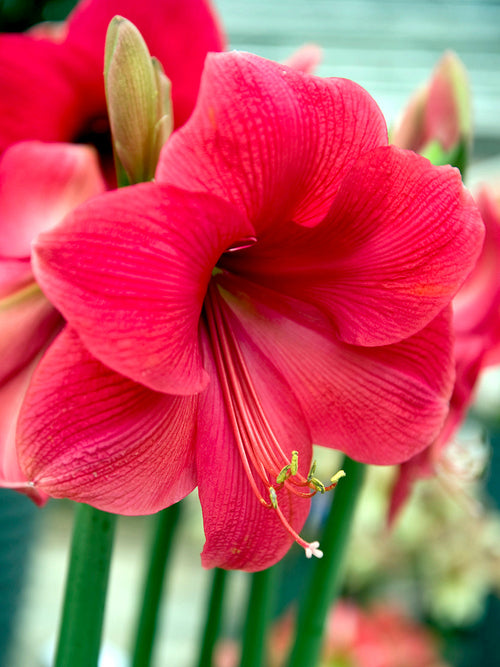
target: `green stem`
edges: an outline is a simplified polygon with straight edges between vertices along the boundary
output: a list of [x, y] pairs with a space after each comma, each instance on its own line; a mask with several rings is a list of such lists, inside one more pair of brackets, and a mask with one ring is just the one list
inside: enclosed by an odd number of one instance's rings
[[296, 637], [288, 667], [315, 667], [319, 662], [325, 620], [332, 604], [337, 597], [341, 582], [342, 564], [356, 503], [364, 476], [364, 466], [345, 457], [343, 467], [346, 473], [345, 479], [341, 479], [337, 487], [320, 543], [325, 555], [322, 559], [315, 561], [310, 580], [300, 606], [297, 624]]
[[171, 550], [171, 546], [180, 515], [181, 503], [176, 503], [156, 515], [151, 544], [150, 558], [143, 585], [142, 604], [137, 624], [136, 636], [133, 654], [132, 667], [147, 667], [150, 663], [153, 649], [166, 570]]
[[265, 663], [266, 633], [271, 613], [274, 589], [273, 584], [276, 567], [272, 567], [253, 574], [252, 579], [244, 631], [240, 667], [260, 667]]
[[58, 647], [55, 662], [55, 667], [95, 667], [98, 663], [106, 596], [116, 520], [116, 516], [96, 509], [88, 505], [78, 504], [76, 510], [72, 543]]
[[222, 569], [216, 568], [213, 573], [212, 586], [206, 612], [206, 617], [198, 663], [198, 667], [211, 667], [213, 658], [213, 652], [220, 628], [222, 615], [224, 594], [227, 577], [227, 571]]

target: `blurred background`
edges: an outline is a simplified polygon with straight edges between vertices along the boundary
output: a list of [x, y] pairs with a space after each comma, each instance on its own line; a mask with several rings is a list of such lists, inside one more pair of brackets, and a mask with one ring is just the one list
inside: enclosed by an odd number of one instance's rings
[[[459, 450], [466, 452], [466, 474], [451, 487], [438, 480], [422, 481], [391, 532], [387, 530], [385, 521], [392, 469], [371, 470], [356, 519], [343, 594], [359, 606], [370, 610], [374, 604], [397, 605], [404, 617], [416, 623], [446, 663], [454, 667], [499, 666], [500, 582], [500, 375], [494, 370], [485, 374], [469, 421], [457, 438]], [[500, 179], [500, 3], [495, 0], [420, 0], [410, 3], [400, 0], [218, 0], [216, 5], [228, 35], [230, 48], [247, 50], [275, 60], [285, 61], [301, 44], [315, 43], [324, 50], [317, 74], [352, 78], [372, 93], [390, 124], [396, 120], [411, 94], [430, 77], [432, 69], [445, 50], [454, 49], [468, 69], [474, 109], [474, 151], [467, 185]], [[72, 525], [72, 503], [53, 501], [39, 511], [24, 497], [5, 490], [0, 495], [0, 667], [43, 667], [50, 664], [50, 649], [57, 632]], [[154, 665], [193, 666], [211, 574], [202, 570], [198, 556], [204, 542], [197, 497], [185, 501], [165, 593]], [[118, 528], [105, 629], [106, 667], [125, 666], [151, 526], [151, 518], [121, 518]], [[0, 0], [0, 31], [20, 31], [39, 21], [64, 19], [75, 2], [65, 0]], [[220, 667], [233, 665], [243, 618], [249, 578], [240, 572], [229, 576], [230, 594], [224, 612]], [[276, 615], [277, 619], [307, 576], [307, 564], [300, 549], [294, 549], [276, 574]], [[417, 662], [408, 649], [405, 662], [376, 663], [380, 667], [437, 667], [438, 662]], [[322, 451], [318, 456], [328, 475], [337, 464], [332, 453]], [[327, 508], [317, 503], [310, 523], [319, 522]], [[276, 646], [286, 644], [286, 626], [274, 638]], [[356, 666], [331, 660], [324, 664]], [[274, 655], [272, 665], [279, 665], [279, 656]]]

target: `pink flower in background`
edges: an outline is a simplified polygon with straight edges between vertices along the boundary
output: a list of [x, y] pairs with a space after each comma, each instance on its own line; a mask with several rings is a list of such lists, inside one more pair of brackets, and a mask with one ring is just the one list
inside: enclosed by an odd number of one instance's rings
[[469, 147], [472, 139], [472, 119], [470, 96], [466, 70], [454, 52], [446, 52], [436, 66], [429, 82], [413, 95], [393, 131], [391, 139], [394, 145], [423, 153], [431, 142], [437, 142], [446, 151], [450, 151], [462, 141]]
[[484, 245], [476, 266], [453, 301], [453, 324], [455, 333], [454, 352], [456, 377], [448, 415], [442, 430], [435, 442], [427, 449], [401, 466], [391, 499], [390, 517], [394, 518], [406, 500], [416, 480], [434, 475], [442, 464], [452, 473], [445, 451], [463, 422], [474, 397], [474, 393], [482, 368], [500, 363], [500, 273], [498, 269], [500, 265], [500, 201], [490, 187], [482, 187], [475, 197], [486, 229]]
[[473, 266], [482, 244], [483, 229], [479, 214], [456, 169], [435, 167], [415, 154], [388, 145], [384, 120], [370, 95], [348, 80], [316, 78], [248, 54], [232, 53], [208, 57], [197, 107], [187, 124], [171, 137], [161, 153], [155, 183], [141, 184], [103, 195], [81, 206], [58, 227], [40, 236], [36, 246], [36, 278], [69, 325], [51, 346], [35, 373], [20, 419], [18, 446], [23, 471], [35, 488], [56, 497], [68, 497], [110, 511], [128, 514], [150, 513], [174, 503], [198, 486], [206, 535], [203, 565], [258, 570], [275, 563], [296, 539], [309, 553], [317, 553], [317, 543], [307, 544], [298, 534], [308, 513], [311, 495], [318, 487], [310, 478], [312, 442], [342, 450], [357, 460], [381, 464], [402, 462], [429, 445], [441, 430], [453, 384], [449, 303]]
[[[436, 642], [429, 630], [415, 621], [403, 610], [394, 604], [379, 602], [365, 610], [349, 600], [340, 600], [331, 610], [327, 619], [322, 657], [318, 667], [337, 664], [346, 667], [447, 667], [438, 654]], [[286, 659], [294, 630], [293, 614], [286, 614], [272, 629], [270, 639], [270, 664], [274, 667], [280, 667], [286, 664]], [[221, 658], [217, 663], [218, 667], [230, 667], [238, 662], [224, 661], [224, 646], [219, 651]]]
[[69, 141], [102, 142], [109, 127], [107, 119], [103, 77], [104, 49], [106, 30], [114, 15], [119, 14], [133, 22], [142, 33], [152, 54], [159, 59], [171, 81], [175, 124], [180, 125], [187, 119], [195, 103], [202, 69], [207, 52], [224, 49], [225, 41], [209, 0], [95, 0], [82, 0], [64, 24], [55, 28], [42, 25], [27, 33], [0, 35], [0, 80], [2, 93], [0, 97], [0, 152], [12, 143], [26, 139], [38, 139], [46, 141]]
[[0, 241], [0, 485], [23, 490], [40, 503], [46, 494], [28, 486], [18, 466], [15, 448], [15, 429], [20, 406], [33, 371], [43, 351], [63, 326], [62, 317], [46, 299], [34, 279], [31, 268], [31, 243], [38, 233], [51, 228], [79, 203], [104, 190], [95, 151], [88, 147], [59, 144], [44, 144], [40, 142], [21, 142], [8, 149], [0, 160], [0, 218], [2, 226]]

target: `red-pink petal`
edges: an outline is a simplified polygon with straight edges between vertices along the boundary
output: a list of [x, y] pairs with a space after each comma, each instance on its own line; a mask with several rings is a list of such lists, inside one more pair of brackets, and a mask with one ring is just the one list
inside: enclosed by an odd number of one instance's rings
[[46, 298], [35, 283], [0, 301], [0, 385], [18, 372], [32, 360], [48, 343], [56, 334], [62, 326], [62, 318]]
[[197, 397], [170, 396], [154, 392], [115, 373], [90, 356], [72, 329], [65, 329], [50, 348], [37, 369], [24, 402], [18, 426], [18, 450], [21, 468], [35, 488], [54, 497], [65, 497], [90, 504], [103, 510], [124, 514], [146, 514], [158, 511], [187, 495], [195, 487], [194, 452]]
[[346, 171], [361, 154], [370, 149], [387, 143], [385, 123], [380, 111], [373, 100], [362, 88], [347, 80], [314, 77], [250, 54], [234, 52], [208, 56], [203, 76], [197, 105], [188, 125], [173, 136], [164, 147], [157, 170], [157, 179], [186, 189], [208, 191], [236, 204], [249, 218], [258, 230], [271, 224], [292, 219], [302, 224], [314, 225], [324, 217]]
[[0, 160], [0, 218], [2, 222], [2, 234], [0, 238], [0, 255], [7, 257], [25, 258], [30, 256], [32, 240], [41, 232], [51, 228], [76, 206], [92, 196], [104, 191], [105, 187], [99, 168], [97, 153], [89, 146], [30, 141], [15, 144], [6, 151]]
[[15, 440], [16, 425], [23, 399], [37, 361], [35, 360], [19, 373], [7, 381], [0, 384], [0, 487], [13, 488], [26, 494], [38, 505], [42, 505], [47, 499], [47, 495], [29, 484], [19, 465], [17, 455]]
[[205, 194], [185, 193], [174, 188], [142, 184], [104, 195], [81, 206], [56, 229], [39, 237], [33, 262], [37, 279], [51, 300], [79, 334], [91, 353], [113, 369], [155, 390], [183, 394], [194, 393], [204, 388], [208, 379], [201, 362], [198, 345], [198, 324], [208, 282], [220, 254], [234, 243], [253, 234], [253, 229], [227, 203]]
[[152, 54], [159, 59], [171, 81], [176, 125], [186, 120], [194, 105], [206, 52], [224, 49], [225, 41], [211, 5], [207, 0], [163, 0], [159, 3], [152, 0], [87, 0], [79, 3], [63, 29], [57, 32], [49, 30], [31, 31], [22, 35], [0, 35], [0, 80], [2, 93], [0, 97], [0, 152], [13, 142], [28, 139], [40, 139], [46, 141], [70, 141], [82, 134], [105, 131], [107, 126], [103, 76], [105, 34], [110, 20], [116, 15], [121, 15], [133, 22], [143, 34]]
[[186, 121], [195, 104], [202, 70], [207, 53], [225, 49], [225, 37], [212, 4], [209, 0], [163, 0], [159, 2], [148, 0], [88, 0], [79, 4], [68, 20], [67, 50], [85, 55], [86, 72], [81, 72], [86, 87], [91, 91], [100, 90], [104, 96], [102, 73], [105, 36], [110, 20], [117, 14], [131, 21], [139, 30], [147, 43], [150, 53], [161, 62], [171, 83], [175, 125], [179, 126]]
[[25, 35], [0, 35], [0, 80], [2, 92], [0, 96], [0, 153], [12, 143], [26, 139], [39, 139], [45, 141], [60, 141], [69, 140], [78, 134], [85, 118], [92, 114], [92, 109], [87, 108], [87, 101], [83, 95], [79, 97], [79, 91], [75, 81], [71, 76], [73, 59], [64, 59], [61, 46], [48, 40]]
[[21, 258], [6, 258], [0, 257], [0, 299], [8, 297], [13, 293], [27, 286], [33, 282], [33, 275], [31, 265], [30, 257]]
[[484, 245], [478, 261], [474, 269], [454, 300], [454, 324], [458, 336], [483, 336], [486, 349], [500, 340], [500, 273], [498, 269], [500, 262], [500, 205], [496, 202], [494, 194], [488, 188], [484, 188], [475, 196], [486, 230]]
[[241, 323], [242, 328], [254, 344], [287, 381], [308, 423], [314, 443], [335, 448], [362, 462], [377, 464], [392, 464], [404, 461], [431, 444], [440, 431], [448, 410], [448, 402], [453, 386], [452, 338], [449, 309], [441, 314], [422, 331], [407, 340], [389, 346], [369, 348], [343, 344], [337, 341], [334, 332], [324, 323], [314, 322], [309, 310], [301, 310], [301, 303], [286, 300], [266, 290], [254, 288], [240, 284], [234, 285], [237, 297], [231, 295], [228, 281], [223, 283], [227, 302]]
[[327, 218], [311, 230], [291, 223], [270, 229], [252, 247], [226, 257], [221, 265], [275, 291], [316, 306], [330, 317], [341, 340], [348, 343], [372, 346], [389, 344], [412, 335], [429, 323], [449, 302], [472, 269], [481, 249], [484, 227], [478, 210], [469, 194], [463, 187], [458, 171], [450, 167], [434, 167], [423, 157], [390, 146], [376, 149], [361, 157], [345, 176]]
[[[212, 380], [200, 399], [196, 453], [199, 494], [203, 512], [206, 541], [202, 554], [203, 567], [218, 567], [256, 571], [274, 565], [288, 550], [294, 540], [284, 528], [273, 509], [263, 507], [251, 487], [245, 472], [225, 406], [209, 343], [205, 342], [205, 364]], [[300, 471], [307, 476], [311, 458], [311, 440], [301, 411], [283, 378], [245, 335], [243, 331], [236, 332], [265, 412], [284, 451], [290, 456], [292, 450], [298, 450]], [[295, 530], [300, 532], [309, 511], [310, 500], [298, 497], [283, 490], [277, 490], [280, 507]], [[269, 499], [269, 490], [258, 480], [258, 485], [265, 500]]]

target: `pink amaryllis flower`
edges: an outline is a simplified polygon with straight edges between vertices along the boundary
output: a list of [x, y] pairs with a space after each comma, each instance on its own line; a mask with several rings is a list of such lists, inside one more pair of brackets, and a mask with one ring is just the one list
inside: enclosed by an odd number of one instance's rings
[[143, 35], [152, 54], [158, 58], [171, 81], [175, 124], [180, 125], [187, 119], [195, 103], [205, 56], [210, 51], [218, 51], [224, 48], [225, 41], [209, 0], [86, 0], [82, 0], [64, 24], [55, 27], [43, 25], [23, 34], [0, 34], [0, 80], [2, 93], [0, 97], [0, 152], [12, 143], [26, 139], [37, 139], [47, 141], [82, 141], [102, 144], [109, 127], [107, 119], [103, 77], [105, 35], [110, 20], [119, 13], [136, 25]]
[[231, 53], [208, 56], [196, 109], [187, 124], [170, 138], [162, 152], [154, 183], [140, 184], [105, 194], [79, 207], [57, 228], [38, 237], [34, 270], [40, 285], [68, 322], [36, 370], [19, 420], [18, 450], [23, 471], [34, 487], [56, 497], [69, 497], [119, 514], [151, 513], [174, 503], [198, 486], [205, 527], [204, 566], [258, 570], [277, 562], [294, 540], [318, 556], [317, 543], [306, 543], [298, 534], [308, 513], [311, 495], [321, 486], [310, 476], [312, 442], [342, 450], [360, 461], [384, 464], [404, 461], [430, 444], [441, 428], [453, 383], [449, 303], [478, 257], [483, 231], [479, 213], [453, 167], [437, 168], [415, 154], [388, 146], [385, 122], [373, 99], [362, 89], [348, 80], [318, 78], [248, 54]]
[[[339, 601], [330, 610], [328, 614], [322, 653], [318, 667], [341, 665], [345, 667], [446, 667], [439, 654], [437, 640], [426, 627], [409, 616], [408, 612], [394, 603], [382, 601], [375, 601], [367, 608], [362, 608], [350, 600], [344, 599]], [[272, 667], [283, 667], [286, 663], [286, 659], [296, 630], [294, 614], [289, 612], [280, 618], [271, 629], [269, 644], [269, 662]], [[237, 653], [231, 645], [221, 644], [216, 657], [217, 667], [231, 667], [237, 663]]]
[[481, 371], [485, 368], [500, 363], [500, 276], [498, 269], [500, 262], [500, 200], [491, 187], [482, 187], [475, 196], [486, 229], [484, 245], [476, 265], [465, 283], [453, 300], [453, 322], [455, 334], [454, 357], [456, 377], [450, 403], [450, 410], [440, 434], [431, 446], [401, 466], [391, 499], [390, 517], [394, 518], [405, 502], [416, 480], [434, 475], [441, 469], [453, 473], [453, 460], [448, 460], [446, 449], [453, 440], [470, 407]]
[[13, 488], [26, 492], [39, 504], [46, 494], [28, 484], [18, 465], [15, 447], [15, 431], [18, 413], [32, 373], [43, 351], [63, 326], [63, 319], [42, 293], [34, 279], [31, 267], [31, 242], [38, 233], [55, 225], [67, 213], [86, 199], [105, 190], [100, 174], [96, 152], [89, 147], [60, 144], [46, 144], [34, 141], [18, 143], [8, 149], [0, 160], [0, 219], [2, 233], [0, 239], [0, 486]]

